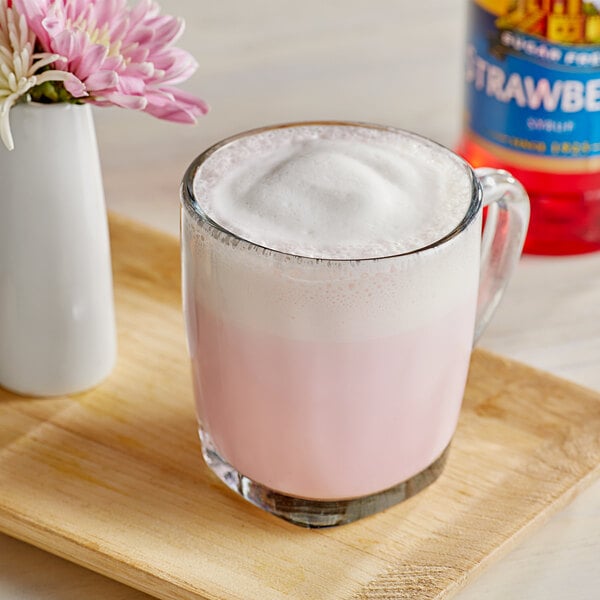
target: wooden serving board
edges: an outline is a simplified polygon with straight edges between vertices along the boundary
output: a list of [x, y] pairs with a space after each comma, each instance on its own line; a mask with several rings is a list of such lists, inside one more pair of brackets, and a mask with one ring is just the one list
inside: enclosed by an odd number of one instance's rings
[[204, 467], [197, 435], [180, 305], [178, 244], [174, 239], [112, 216], [111, 223], [120, 349], [118, 366], [107, 382], [86, 394], [52, 399], [28, 399], [0, 391], [0, 530], [160, 598], [220, 600], [329, 599], [448, 599], [477, 573], [573, 497], [600, 473], [600, 395], [480, 350], [474, 354], [463, 413], [443, 476], [420, 495], [379, 515], [334, 530], [303, 530], [262, 512], [230, 492]]

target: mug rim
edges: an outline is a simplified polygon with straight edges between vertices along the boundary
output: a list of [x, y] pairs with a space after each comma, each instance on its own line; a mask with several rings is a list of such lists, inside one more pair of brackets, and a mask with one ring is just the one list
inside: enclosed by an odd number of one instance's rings
[[[238, 242], [242, 242], [261, 251], [285, 257], [320, 263], [355, 263], [384, 260], [414, 255], [439, 247], [451, 241], [469, 227], [482, 207], [482, 189], [472, 167], [461, 157], [445, 146], [424, 136], [400, 128], [357, 121], [333, 120], [318, 120], [316, 121], [300, 121], [271, 125], [250, 129], [226, 138], [212, 145], [194, 159], [186, 170], [180, 186], [180, 199], [183, 209], [197, 221]], [[411, 137], [433, 145], [440, 149], [451, 159], [463, 166], [471, 184], [471, 199], [463, 217], [457, 225], [448, 233], [428, 244], [405, 252], [364, 258], [323, 258], [283, 251], [259, 244], [230, 231], [209, 217], [202, 208], [194, 193], [194, 182], [199, 169], [217, 151], [236, 141], [271, 131], [297, 128], [302, 127], [342, 127], [363, 128]]]

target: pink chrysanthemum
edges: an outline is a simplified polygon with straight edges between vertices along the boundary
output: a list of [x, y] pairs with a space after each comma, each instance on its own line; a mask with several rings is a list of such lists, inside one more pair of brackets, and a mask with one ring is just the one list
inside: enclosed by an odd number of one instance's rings
[[[206, 113], [208, 109], [205, 102], [175, 87], [195, 71], [198, 65], [189, 53], [173, 46], [183, 30], [183, 21], [168, 15], [161, 15], [158, 5], [150, 0], [140, 0], [136, 6], [129, 8], [125, 0], [13, 0], [14, 7], [24, 15], [45, 51], [61, 55], [54, 67], [73, 74], [83, 83], [92, 103], [103, 105], [113, 105], [144, 111], [159, 118], [184, 123], [194, 123], [199, 115]], [[67, 81], [64, 86], [70, 93], [72, 84]]]

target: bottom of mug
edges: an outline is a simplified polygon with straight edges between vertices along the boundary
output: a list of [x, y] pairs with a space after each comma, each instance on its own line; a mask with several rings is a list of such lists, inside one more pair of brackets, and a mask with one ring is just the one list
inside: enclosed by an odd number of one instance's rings
[[356, 498], [335, 500], [321, 500], [307, 499], [288, 495], [271, 489], [244, 476], [220, 456], [206, 431], [200, 430], [203, 456], [207, 465], [225, 485], [254, 505], [276, 516], [299, 526], [309, 528], [323, 528], [347, 524], [382, 511], [415, 495], [435, 481], [442, 473], [449, 451], [450, 444], [432, 464], [412, 477], [392, 487], [373, 494]]

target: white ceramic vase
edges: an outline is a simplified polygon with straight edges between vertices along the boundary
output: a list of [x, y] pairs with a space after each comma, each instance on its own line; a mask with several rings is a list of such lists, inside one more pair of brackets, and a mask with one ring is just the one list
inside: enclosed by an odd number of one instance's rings
[[24, 395], [50, 396], [81, 392], [101, 382], [112, 370], [116, 356], [116, 338], [109, 240], [101, 172], [92, 113], [89, 106], [22, 104], [12, 108], [10, 118], [16, 148], [11, 153], [0, 143], [0, 386]]

